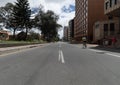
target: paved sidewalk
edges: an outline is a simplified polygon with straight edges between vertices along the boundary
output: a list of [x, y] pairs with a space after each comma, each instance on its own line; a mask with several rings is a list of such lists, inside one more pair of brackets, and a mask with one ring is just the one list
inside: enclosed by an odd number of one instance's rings
[[[109, 46], [105, 46], [94, 44], [87, 44], [87, 48], [91, 49], [102, 50], [107, 51], [120, 53], [120, 47], [115, 47]], [[80, 47], [83, 45], [81, 44], [75, 44]]]
[[88, 44], [88, 48], [92, 49], [101, 50], [112, 52], [120, 53], [120, 47], [107, 46], [103, 46], [99, 45]]
[[[87, 47], [90, 48], [98, 48], [111, 49], [120, 49], [120, 47], [107, 46], [100, 45], [96, 44], [87, 44]], [[81, 44], [77, 44], [75, 45], [82, 46], [82, 44]]]
[[87, 44], [87, 46], [88, 48], [100, 46], [96, 44]]
[[[94, 44], [87, 44], [87, 47], [90, 48], [94, 47], [98, 47], [100, 45]], [[76, 44], [74, 45], [82, 46], [84, 44]]]
[[46, 44], [35, 44], [33, 45], [28, 45], [20, 46], [10, 47], [0, 48], [0, 55], [4, 54], [9, 53], [15, 52], [20, 50], [25, 49], [37, 47], [45, 45], [48, 45]]

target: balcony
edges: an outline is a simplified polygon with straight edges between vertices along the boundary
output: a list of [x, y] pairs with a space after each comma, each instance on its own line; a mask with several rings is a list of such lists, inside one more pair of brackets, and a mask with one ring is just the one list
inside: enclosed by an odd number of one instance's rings
[[105, 0], [104, 7], [104, 13], [109, 16], [111, 16], [120, 17], [120, 0]]

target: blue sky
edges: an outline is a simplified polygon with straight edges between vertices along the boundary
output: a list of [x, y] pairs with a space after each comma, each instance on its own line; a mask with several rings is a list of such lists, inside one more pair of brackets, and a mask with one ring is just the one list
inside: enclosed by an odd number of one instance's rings
[[63, 6], [61, 10], [63, 11], [61, 12], [70, 13], [75, 11], [75, 5], [70, 4], [69, 7]]
[[[75, 5], [70, 4], [67, 8], [67, 6], [63, 6], [61, 9], [62, 12], [65, 13], [70, 13], [75, 11]], [[38, 12], [39, 8], [37, 7], [32, 7], [32, 13], [34, 13]], [[60, 16], [63, 17], [64, 19], [64, 16]]]

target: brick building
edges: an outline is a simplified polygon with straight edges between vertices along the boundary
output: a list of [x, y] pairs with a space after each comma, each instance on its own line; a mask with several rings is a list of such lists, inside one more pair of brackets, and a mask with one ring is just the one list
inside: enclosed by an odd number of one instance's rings
[[69, 25], [70, 33], [70, 39], [71, 41], [74, 37], [74, 19], [73, 19], [69, 21]]
[[64, 28], [64, 33], [63, 31], [64, 35], [63, 33], [64, 37], [64, 41], [68, 41], [68, 27], [66, 25]]
[[76, 6], [75, 20], [74, 22], [75, 26], [74, 31], [74, 37], [77, 41], [81, 41], [81, 39], [84, 35], [85, 36], [87, 37], [89, 42], [93, 41], [93, 26], [96, 21], [101, 20], [99, 21], [106, 20], [107, 18], [104, 14], [104, 0], [75, 0]]

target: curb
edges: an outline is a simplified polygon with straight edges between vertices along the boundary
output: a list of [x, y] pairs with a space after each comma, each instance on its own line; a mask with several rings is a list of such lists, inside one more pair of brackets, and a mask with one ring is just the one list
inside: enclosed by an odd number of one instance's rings
[[[39, 46], [43, 46], [43, 44], [39, 44], [35, 45], [29, 45], [23, 46], [11, 47], [4, 48], [0, 48], [0, 55], [7, 54], [5, 53], [10, 53], [22, 50], [23, 49], [34, 48]], [[2, 51], [2, 49], [3, 49], [3, 50]]]

